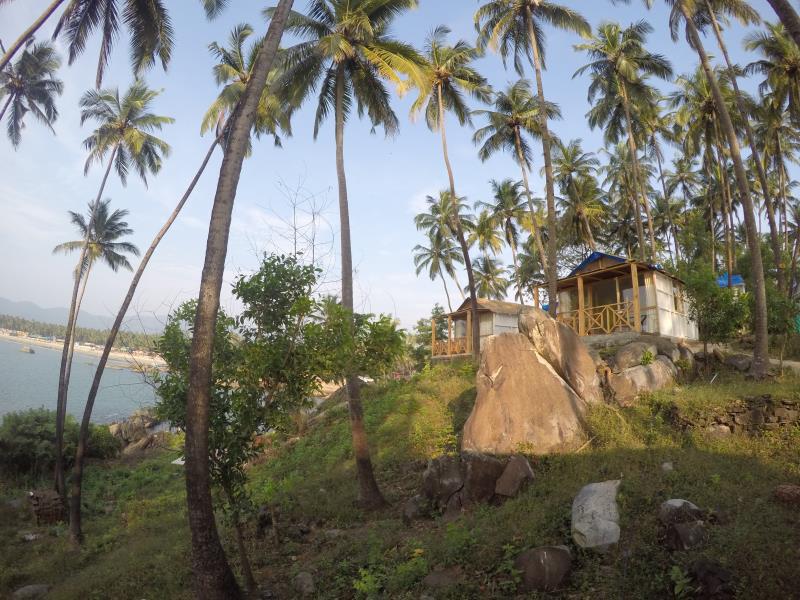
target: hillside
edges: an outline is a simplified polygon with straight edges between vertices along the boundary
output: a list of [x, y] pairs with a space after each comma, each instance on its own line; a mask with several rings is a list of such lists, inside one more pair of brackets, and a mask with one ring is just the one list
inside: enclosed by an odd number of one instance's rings
[[[632, 408], [596, 407], [587, 417], [592, 442], [577, 452], [532, 459], [536, 480], [517, 497], [497, 506], [481, 506], [452, 522], [421, 520], [407, 528], [400, 518], [403, 502], [418, 490], [427, 459], [457, 449], [459, 433], [475, 398], [474, 369], [467, 365], [434, 368], [407, 381], [369, 385], [363, 392], [367, 425], [380, 484], [392, 506], [377, 514], [366, 514], [355, 507], [354, 473], [346, 408], [334, 396], [322, 406], [318, 417], [297, 421], [301, 434], [269, 444], [262, 459], [249, 469], [254, 501], [272, 508], [279, 540], [262, 513], [260, 528], [254, 518], [248, 543], [258, 582], [276, 598], [297, 598], [292, 579], [300, 572], [310, 573], [319, 598], [376, 597], [505, 598], [515, 596], [519, 575], [512, 563], [523, 549], [550, 544], [568, 544], [574, 556], [572, 575], [561, 593], [526, 597], [660, 598], [693, 597], [686, 589], [688, 565], [701, 556], [717, 561], [733, 574], [733, 592], [740, 598], [797, 598], [796, 569], [800, 555], [797, 542], [798, 512], [773, 500], [773, 490], [780, 483], [800, 483], [800, 428], [791, 425], [754, 435], [739, 433], [719, 438], [694, 425], [747, 397], [770, 393], [775, 398], [799, 399], [797, 379], [759, 385], [733, 373], [720, 375], [712, 385], [695, 383], [647, 397]], [[87, 495], [87, 544], [78, 556], [67, 549], [63, 527], [35, 528], [12, 500], [19, 492], [4, 492], [0, 512], [0, 538], [10, 540], [0, 559], [0, 596], [27, 583], [52, 583], [51, 598], [191, 598], [182, 468], [170, 464], [180, 450], [165, 448], [143, 459], [122, 459], [90, 468]], [[618, 478], [623, 480], [618, 498], [622, 533], [619, 547], [605, 556], [579, 551], [570, 537], [570, 509], [574, 496], [586, 483]], [[716, 515], [706, 545], [696, 550], [670, 552], [665, 547], [657, 510], [669, 498], [686, 498]], [[434, 588], [421, 582], [431, 572], [445, 569], [454, 585]], [[230, 556], [235, 557], [235, 544], [228, 527], [223, 527]], [[35, 532], [45, 536], [28, 543], [20, 535]], [[671, 462], [674, 470], [662, 470], [663, 462]]]

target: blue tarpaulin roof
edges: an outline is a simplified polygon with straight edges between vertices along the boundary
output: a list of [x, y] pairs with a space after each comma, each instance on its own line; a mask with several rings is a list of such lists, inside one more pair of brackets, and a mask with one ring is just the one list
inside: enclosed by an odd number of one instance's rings
[[572, 277], [579, 271], [589, 264], [604, 258], [608, 258], [617, 262], [622, 263], [626, 262], [625, 258], [600, 252], [596, 251], [593, 252], [569, 273], [568, 277]]
[[[742, 276], [738, 274], [733, 274], [731, 278], [731, 282], [733, 287], [740, 286], [744, 286], [744, 281]], [[728, 287], [728, 276], [727, 272], [718, 276], [717, 283], [719, 287]]]

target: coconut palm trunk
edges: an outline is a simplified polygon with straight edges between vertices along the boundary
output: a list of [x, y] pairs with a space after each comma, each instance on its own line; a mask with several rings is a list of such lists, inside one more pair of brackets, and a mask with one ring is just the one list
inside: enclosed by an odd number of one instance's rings
[[719, 47], [723, 55], [734, 91], [738, 109], [744, 126], [747, 141], [752, 155], [761, 189], [770, 229], [770, 239], [776, 271], [778, 288], [781, 291], [786, 289], [784, 269], [782, 263], [782, 254], [778, 230], [776, 224], [774, 206], [766, 173], [756, 141], [755, 135], [750, 122], [744, 101], [744, 97], [739, 88], [737, 74], [732, 62], [714, 10], [709, 0], [705, 0], [706, 9], [710, 16], [711, 21]]
[[788, 0], [767, 0], [778, 16], [783, 25], [790, 34], [796, 43], [800, 46], [800, 16]]
[[[64, 502], [66, 502], [66, 486], [63, 459], [63, 442], [69, 382], [69, 375], [71, 368], [73, 341], [73, 332], [77, 316], [77, 305], [81, 275], [76, 275], [67, 322], [60, 366], [57, 396], [56, 425], [56, 445], [55, 487]], [[105, 172], [94, 203], [100, 202], [118, 149], [116, 146], [112, 151], [108, 161], [108, 165]], [[81, 251], [78, 263], [80, 269], [86, 259], [88, 247], [88, 237]]]
[[[82, 274], [82, 281], [76, 303], [75, 310], [75, 324], [72, 331], [67, 363], [66, 378], [68, 382], [70, 381], [72, 360], [73, 362], [75, 339], [75, 332], [77, 328], [77, 322], [82, 304], [82, 301], [85, 293], [93, 263], [90, 259], [85, 267], [85, 273]], [[79, 264], [78, 268], [80, 269], [81, 265]]]
[[[478, 303], [473, 270], [469, 250], [458, 213], [457, 207], [456, 213], [451, 216], [451, 225], [457, 237], [464, 259], [467, 273], [470, 298], [472, 334], [472, 346], [473, 358], [477, 361], [480, 357], [480, 324], [478, 312]], [[443, 155], [448, 176], [451, 199], [452, 203], [457, 204], [457, 198], [453, 170], [449, 158], [446, 134], [444, 105], [443, 100], [441, 82], [437, 87], [439, 119], [439, 124]]]
[[150, 260], [161, 241], [177, 218], [199, 180], [219, 142], [219, 137], [213, 142], [199, 168], [186, 191], [162, 227], [156, 235], [144, 255], [132, 279], [128, 290], [109, 333], [90, 388], [83, 414], [73, 468], [70, 489], [70, 539], [77, 545], [82, 542], [82, 527], [81, 506], [83, 470], [88, 441], [90, 420], [102, 377], [109, 357], [140, 280]]
[[269, 27], [254, 64], [252, 74], [239, 105], [232, 116], [230, 133], [221, 167], [210, 221], [205, 261], [202, 274], [191, 348], [186, 416], [185, 465], [188, 517], [192, 540], [193, 581], [196, 595], [206, 600], [219, 600], [241, 597], [241, 592], [225, 555], [216, 526], [210, 487], [209, 459], [209, 414], [213, 345], [233, 207], [242, 167], [261, 94], [277, 53], [293, 0], [280, 0], [272, 17]]
[[[623, 82], [620, 82], [620, 88], [622, 93], [623, 105], [626, 119], [627, 141], [631, 157], [636, 188], [639, 193], [641, 203], [644, 208], [647, 219], [651, 256], [654, 260], [656, 257], [656, 251], [654, 230], [651, 211], [641, 168], [638, 157], [638, 146], [635, 140], [632, 117], [630, 109], [630, 104], [626, 86]], [[643, 262], [645, 259], [645, 251], [644, 240], [640, 238], [640, 257]], [[637, 210], [635, 216], [640, 224], [641, 222], [641, 211]]]
[[[344, 163], [344, 84], [345, 72], [344, 63], [340, 62], [337, 68], [337, 74], [335, 96], [335, 129], [336, 163], [340, 224], [342, 282], [342, 306], [352, 313], [354, 309], [353, 276], [351, 237], [347, 187]], [[359, 488], [359, 502], [364, 508], [375, 509], [387, 505], [375, 478], [363, 416], [363, 409], [360, 397], [360, 384], [356, 374], [348, 374], [346, 382], [352, 441], [356, 465]]]
[[450, 297], [448, 289], [446, 284], [446, 280], [443, 273], [440, 272], [440, 277], [442, 281], [443, 285], [449, 312], [452, 313], [453, 311]]
[[662, 161], [659, 153], [656, 149], [655, 154], [659, 172], [659, 176], [666, 205], [667, 213], [672, 240], [675, 248], [675, 258], [677, 262], [681, 262], [681, 258], [677, 235], [677, 230], [675, 226], [670, 203], [670, 196], [668, 192]]
[[534, 29], [533, 18], [530, 7], [526, 6], [525, 13], [534, 67], [538, 98], [540, 106], [539, 115], [542, 142], [545, 178], [548, 229], [546, 273], [548, 282], [548, 294], [549, 298], [548, 309], [550, 316], [555, 317], [557, 309], [557, 258], [555, 192], [551, 148], [552, 144], [547, 121], [547, 106], [543, 88], [541, 59]]
[[766, 377], [769, 362], [768, 351], [767, 308], [763, 263], [754, 206], [748, 183], [747, 174], [742, 158], [737, 135], [727, 108], [719, 85], [691, 15], [683, 0], [678, 0], [691, 45], [697, 52], [712, 91], [722, 130], [727, 139], [742, 205], [748, 244], [751, 255], [754, 308], [754, 330], [755, 336], [754, 353], [751, 370], [756, 379]]
[[533, 197], [530, 188], [521, 142], [519, 131], [515, 131], [515, 143], [517, 158], [521, 168], [523, 183], [526, 193], [529, 210], [531, 214], [531, 228], [535, 244], [540, 257], [540, 262], [545, 273], [549, 272], [549, 261], [543, 243], [540, 230], [537, 222], [535, 208], [533, 202]]
[[0, 60], [0, 70], [1, 72], [13, 57], [34, 35], [38, 30], [52, 15], [65, 0], [54, 0], [42, 13], [11, 45]]

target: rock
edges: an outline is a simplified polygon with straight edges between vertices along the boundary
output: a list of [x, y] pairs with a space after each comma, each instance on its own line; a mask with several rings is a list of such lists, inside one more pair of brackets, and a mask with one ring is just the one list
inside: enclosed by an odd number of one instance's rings
[[674, 470], [673, 462], [667, 461], [663, 463], [662, 463], [661, 467], [662, 471], [666, 473], [671, 472]]
[[597, 373], [597, 364], [587, 347], [570, 327], [557, 321], [540, 309], [528, 308], [521, 313], [519, 319], [519, 331], [529, 339], [538, 353], [545, 359], [580, 398], [589, 403], [601, 402], [604, 398]]
[[682, 343], [678, 344], [680, 356], [680, 360], [686, 361], [690, 366], [690, 368], [694, 368], [695, 356], [691, 349], [686, 345]]
[[731, 426], [725, 424], [719, 423], [712, 423], [707, 426], [706, 429], [707, 432], [714, 437], [726, 437], [732, 434]]
[[150, 409], [145, 409], [135, 412], [121, 423], [116, 424], [115, 430], [112, 434], [121, 439], [124, 443], [129, 444], [136, 442], [146, 437], [150, 434], [150, 429], [154, 427], [157, 423]]
[[717, 600], [721, 600], [735, 597], [733, 586], [733, 576], [731, 572], [723, 567], [718, 563], [705, 558], [700, 558], [692, 563], [689, 568], [689, 572], [697, 589], [696, 593], [696, 597], [701, 598], [713, 598]]
[[743, 355], [729, 355], [724, 359], [724, 364], [737, 370], [741, 372], [745, 372], [749, 370], [751, 366], [752, 360], [751, 356]]
[[452, 495], [444, 508], [443, 514], [442, 516], [444, 523], [449, 523], [459, 518], [462, 514], [464, 507], [463, 497], [461, 491], [459, 491]]
[[724, 364], [726, 360], [726, 355], [718, 348], [714, 348], [712, 351], [712, 355], [715, 360], [719, 363]]
[[611, 480], [603, 482], [589, 484], [583, 487], [575, 498], [572, 505], [572, 536], [577, 545], [584, 548], [591, 549], [601, 553], [607, 551], [611, 545], [615, 544], [619, 541], [620, 533], [618, 508], [616, 502], [616, 496], [621, 480]]
[[506, 468], [504, 462], [494, 457], [481, 454], [467, 453], [461, 455], [464, 475], [464, 484], [462, 492], [463, 501], [465, 506], [489, 501], [493, 498], [497, 482]]
[[572, 564], [572, 559], [569, 549], [563, 546], [548, 546], [531, 549], [524, 552], [518, 556], [515, 562], [515, 568], [522, 573], [522, 583], [524, 591], [553, 591], [559, 588], [569, 574]]
[[705, 516], [705, 512], [691, 502], [683, 499], [671, 499], [662, 503], [659, 510], [659, 520], [665, 525], [669, 525], [675, 523], [684, 523], [693, 521], [702, 520]]
[[658, 354], [658, 349], [655, 343], [640, 341], [635, 341], [622, 346], [616, 353], [613, 359], [614, 372], [623, 371], [630, 368], [641, 365], [645, 352], [649, 352], [652, 356], [654, 360]]
[[310, 596], [314, 594], [316, 590], [313, 575], [306, 571], [301, 571], [294, 577], [293, 582], [294, 589], [302, 596]]
[[703, 545], [707, 540], [708, 534], [703, 520], [695, 520], [695, 521], [672, 523], [667, 526], [666, 535], [666, 544], [669, 549], [678, 551], [696, 548]]
[[463, 575], [460, 567], [456, 566], [440, 570], [435, 570], [428, 574], [423, 580], [423, 585], [429, 588], [434, 589], [441, 590], [457, 586], [463, 581]]
[[120, 423], [113, 423], [108, 426], [109, 432], [113, 437], [121, 438], [122, 426]]
[[409, 525], [414, 521], [429, 516], [430, 512], [430, 504], [427, 498], [421, 494], [417, 494], [407, 500], [403, 508], [402, 519], [404, 524]]
[[778, 500], [787, 504], [796, 506], [800, 506], [800, 486], [791, 484], [783, 484], [777, 486], [774, 491], [774, 497]]
[[441, 509], [446, 507], [451, 497], [464, 486], [464, 480], [462, 472], [460, 456], [442, 456], [430, 461], [423, 474], [422, 492], [435, 508]]
[[27, 585], [16, 590], [11, 596], [11, 600], [33, 600], [46, 597], [50, 589], [50, 586], [45, 584], [34, 584], [32, 585]]
[[513, 454], [521, 445], [530, 448], [532, 453], [539, 454], [568, 451], [579, 447], [585, 438], [582, 419], [587, 405], [534, 348], [529, 340], [522, 334], [507, 333], [487, 338], [482, 353], [481, 364], [477, 377], [477, 399], [464, 428], [462, 446], [465, 451], [493, 454]]
[[28, 542], [32, 542], [42, 538], [42, 534], [38, 533], [30, 532], [20, 532], [19, 537], [22, 541]]
[[506, 497], [515, 497], [525, 485], [533, 481], [534, 477], [534, 472], [528, 460], [524, 456], [518, 455], [513, 455], [505, 467], [502, 474], [496, 483], [495, 490], [495, 494]]
[[670, 361], [674, 363], [681, 359], [681, 352], [677, 344], [668, 338], [664, 337], [656, 336], [652, 338], [652, 342], [656, 347], [658, 355], [662, 355], [670, 359]]
[[651, 364], [645, 366], [641, 365], [628, 368], [619, 373], [612, 373], [608, 378], [608, 386], [616, 401], [623, 406], [628, 406], [641, 394], [647, 392], [653, 392], [666, 387], [674, 383], [677, 372], [675, 365], [666, 356], [658, 356]]

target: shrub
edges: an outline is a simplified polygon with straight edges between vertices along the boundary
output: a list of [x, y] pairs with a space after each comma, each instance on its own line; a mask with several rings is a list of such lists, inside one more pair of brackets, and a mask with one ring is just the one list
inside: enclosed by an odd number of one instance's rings
[[[54, 468], [56, 412], [47, 409], [40, 408], [6, 414], [0, 425], [0, 472], [16, 477], [27, 477], [35, 479], [43, 476]], [[119, 441], [111, 435], [107, 427], [91, 425], [87, 456], [94, 458], [111, 458], [119, 452], [120, 446]], [[79, 427], [74, 418], [68, 416], [65, 423], [64, 442], [64, 453], [66, 460], [71, 462], [77, 443]]]
[[645, 350], [642, 355], [640, 362], [642, 366], [646, 366], [651, 364], [655, 358], [653, 354], [650, 350]]

